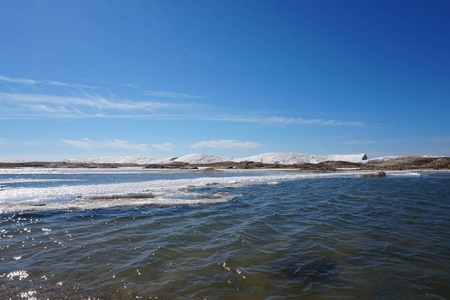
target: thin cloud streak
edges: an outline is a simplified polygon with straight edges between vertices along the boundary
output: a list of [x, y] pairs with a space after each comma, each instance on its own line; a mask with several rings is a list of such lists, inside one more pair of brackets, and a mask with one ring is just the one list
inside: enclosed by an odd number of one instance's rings
[[238, 122], [253, 123], [260, 123], [282, 125], [315, 125], [338, 126], [346, 126], [359, 127], [367, 125], [363, 122], [357, 121], [343, 121], [335, 120], [313, 119], [308, 119], [287, 117], [275, 116], [271, 116], [245, 117], [241, 116], [233, 117], [224, 116], [215, 118], [213, 120], [220, 121]]
[[69, 111], [63, 106], [52, 108], [45, 105], [39, 104], [35, 104], [37, 105], [22, 105], [36, 112], [40, 112], [57, 113], [66, 113]]
[[133, 88], [138, 88], [138, 86], [130, 83], [126, 83], [128, 84], [124, 84], [122, 85], [128, 87]]
[[60, 86], [70, 87], [81, 88], [98, 88], [96, 87], [90, 86], [88, 85], [74, 84], [48, 80], [37, 80], [31, 79], [17, 78], [13, 78], [5, 76], [0, 76], [0, 80], [2, 81], [19, 84], [28, 85], [36, 85], [43, 84], [41, 85]]
[[85, 106], [100, 109], [132, 110], [148, 110], [153, 111], [153, 110], [165, 107], [175, 107], [180, 105], [172, 103], [154, 102], [119, 102], [111, 101], [99, 96], [90, 96], [87, 98], [70, 97], [33, 94], [22, 94], [4, 93], [0, 93], [0, 100], [7, 101], [14, 103], [21, 102], [28, 102], [39, 103], [41, 106], [43, 103], [61, 105], [66, 105]]
[[367, 126], [364, 122], [354, 121], [347, 121], [325, 120], [310, 120], [298, 118], [294, 121], [295, 118], [289, 118], [291, 121], [280, 121], [283, 117], [272, 116], [255, 118], [233, 117], [222, 116], [218, 117], [202, 115], [176, 114], [148, 114], [144, 115], [124, 114], [120, 115], [116, 114], [103, 114], [99, 113], [93, 114], [73, 114], [68, 113], [66, 114], [62, 113], [57, 114], [37, 115], [27, 114], [5, 115], [0, 114], [0, 119], [6, 120], [9, 119], [32, 119], [47, 118], [51, 119], [60, 118], [90, 118], [133, 119], [168, 121], [178, 121], [182, 120], [191, 121], [231, 122], [242, 123], [252, 123], [270, 126], [291, 126], [300, 125], [335, 126], [362, 127]]
[[[317, 119], [308, 119], [278, 116], [250, 115], [217, 115], [218, 108], [211, 107], [207, 107], [194, 103], [172, 103], [151, 101], [145, 102], [121, 101], [112, 101], [96, 95], [89, 95], [85, 97], [73, 97], [32, 94], [0, 93], [0, 101], [14, 106], [19, 111], [24, 108], [36, 113], [36, 115], [31, 114], [24, 111], [15, 114], [11, 113], [0, 115], [0, 119], [52, 118], [136, 118], [154, 120], [183, 120], [233, 122], [244, 123], [255, 123], [280, 126], [299, 125], [339, 126], [362, 127], [367, 125], [364, 122], [356, 121], [348, 121]], [[112, 114], [111, 110], [120, 111], [147, 111], [152, 112], [166, 108], [166, 113], [150, 114]], [[82, 107], [95, 109], [98, 111], [81, 110]], [[176, 113], [176, 111], [181, 111], [182, 108], [184, 113]], [[204, 112], [192, 114], [194, 108], [196, 112]], [[206, 111], [211, 111], [207, 114], [206, 115]]]
[[292, 118], [276, 116], [244, 117], [246, 116], [221, 116], [193, 114], [157, 114], [153, 115], [110, 115], [107, 117], [116, 118], [136, 118], [156, 120], [184, 120], [207, 121], [253, 123], [257, 123], [269, 125], [277, 125], [281, 126], [286, 125], [313, 125], [336, 126], [341, 126], [360, 127], [367, 126], [366, 123], [358, 121], [344, 121], [334, 120], [314, 119]]

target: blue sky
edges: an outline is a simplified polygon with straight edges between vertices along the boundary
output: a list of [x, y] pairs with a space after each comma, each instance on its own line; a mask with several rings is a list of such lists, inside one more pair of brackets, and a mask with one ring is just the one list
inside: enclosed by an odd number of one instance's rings
[[241, 157], [267, 152], [291, 152], [313, 154], [333, 154], [366, 153], [371, 157], [386, 155], [450, 155], [450, 1], [263, 1], [206, 0], [154, 1], [39, 1], [3, 0], [0, 6], [0, 159], [44, 160], [119, 155], [179, 156], [194, 153]]

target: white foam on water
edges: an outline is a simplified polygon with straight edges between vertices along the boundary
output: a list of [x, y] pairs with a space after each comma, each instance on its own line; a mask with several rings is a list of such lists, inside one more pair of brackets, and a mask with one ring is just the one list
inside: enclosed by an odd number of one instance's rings
[[[129, 182], [113, 184], [84, 185], [37, 188], [13, 188], [0, 191], [0, 213], [11, 213], [27, 211], [60, 210], [78, 210], [128, 206], [155, 205], [172, 205], [185, 204], [190, 205], [220, 203], [232, 200], [237, 195], [223, 192], [214, 194], [202, 194], [191, 192], [190, 189], [212, 186], [219, 188], [234, 188], [257, 184], [275, 185], [283, 181], [310, 178], [354, 176], [364, 172], [352, 171], [345, 172], [325, 173], [274, 173], [273, 175], [255, 176], [207, 177], [208, 176], [192, 179], [158, 180], [143, 182]], [[420, 176], [420, 173], [400, 171], [387, 172], [387, 176]]]
[[175, 172], [180, 173], [185, 170], [173, 169], [142, 169], [142, 167], [125, 167], [123, 168], [83, 168], [28, 168], [6, 169], [0, 169], [0, 175], [20, 175], [27, 174], [31, 175], [54, 174], [126, 174], [149, 173], [162, 173], [160, 172], [168, 173]]
[[23, 183], [31, 183], [50, 182], [72, 182], [77, 181], [79, 182], [84, 180], [78, 179], [39, 179], [23, 178], [19, 178], [17, 179], [0, 179], [0, 185], [4, 184]]
[[387, 176], [404, 176], [413, 177], [417, 177], [421, 176], [421, 173], [412, 171], [387, 171], [385, 172]]
[[32, 211], [74, 209], [90, 209], [123, 206], [131, 206], [155, 204], [160, 205], [215, 203], [229, 201], [236, 195], [228, 194], [215, 194], [206, 196], [190, 193], [189, 189], [215, 186], [219, 188], [228, 187], [237, 187], [250, 184], [269, 183], [277, 181], [289, 180], [312, 177], [339, 176], [339, 173], [310, 174], [301, 173], [297, 174], [277, 174], [266, 176], [207, 177], [191, 179], [163, 180], [158, 180], [143, 182], [130, 182], [111, 184], [65, 186], [38, 188], [14, 188], [0, 191], [0, 213], [9, 213], [21, 211]]

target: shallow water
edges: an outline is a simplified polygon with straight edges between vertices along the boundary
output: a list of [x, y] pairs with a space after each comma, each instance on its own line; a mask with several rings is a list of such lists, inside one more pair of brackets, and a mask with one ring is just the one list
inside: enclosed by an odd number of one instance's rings
[[[423, 299], [449, 299], [450, 293], [450, 175], [424, 174], [416, 177], [357, 178], [353, 176], [301, 179], [246, 185], [206, 185], [189, 189], [191, 193], [210, 195], [226, 191], [236, 197], [222, 203], [188, 205], [153, 205], [82, 210], [61, 210], [0, 214], [0, 298], [15, 297], [26, 299], [36, 298], [107, 299], [139, 298], [180, 299], [283, 299], [288, 297], [306, 299], [326, 298]], [[111, 181], [110, 174], [104, 174], [103, 182]], [[47, 182], [45, 186], [53, 186], [54, 182]]]

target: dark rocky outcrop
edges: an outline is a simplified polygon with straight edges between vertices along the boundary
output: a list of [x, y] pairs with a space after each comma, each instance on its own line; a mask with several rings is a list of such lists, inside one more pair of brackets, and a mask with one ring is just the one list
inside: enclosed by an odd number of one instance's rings
[[441, 170], [442, 169], [450, 169], [450, 158], [448, 157], [431, 158], [427, 157], [399, 157], [386, 160], [382, 161], [378, 160], [373, 160], [364, 165], [364, 169], [399, 170], [427, 169]]
[[365, 174], [359, 174], [358, 177], [377, 178], [385, 177], [386, 173], [382, 171], [378, 171], [380, 172]]
[[[143, 168], [148, 169], [191, 169], [195, 168], [195, 166], [188, 163], [182, 162], [170, 162], [172, 163], [164, 164], [152, 164], [144, 165]], [[141, 166], [142, 168], [142, 165], [138, 165]]]
[[206, 173], [222, 173], [224, 172], [215, 168], [209, 167], [205, 169], [199, 169], [193, 172]]

